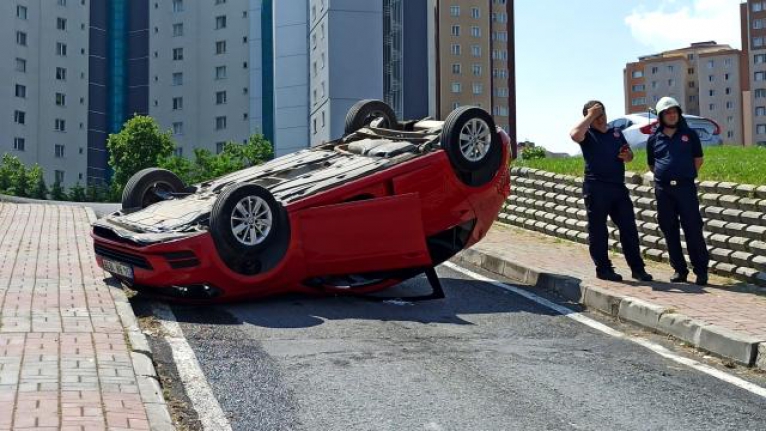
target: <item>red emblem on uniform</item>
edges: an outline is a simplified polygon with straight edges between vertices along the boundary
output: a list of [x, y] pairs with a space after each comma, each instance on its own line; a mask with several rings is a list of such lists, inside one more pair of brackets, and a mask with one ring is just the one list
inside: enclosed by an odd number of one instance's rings
[[686, 143], [689, 142], [689, 137], [687, 135], [683, 135], [681, 138], [682, 142]]

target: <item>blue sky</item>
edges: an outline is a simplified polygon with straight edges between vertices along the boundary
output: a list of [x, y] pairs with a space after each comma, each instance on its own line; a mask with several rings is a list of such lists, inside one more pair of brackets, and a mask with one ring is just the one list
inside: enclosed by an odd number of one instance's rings
[[568, 132], [581, 117], [582, 106], [588, 99], [601, 99], [606, 106], [608, 115], [614, 117], [624, 114], [624, 100], [622, 71], [627, 62], [636, 61], [638, 56], [686, 46], [692, 42], [713, 40], [740, 48], [739, 11], [740, 0], [648, 0], [644, 1], [606, 0], [567, 1], [555, 0], [515, 0], [516, 14], [517, 108], [518, 140], [528, 139], [552, 151], [575, 153], [579, 147], [569, 140]]

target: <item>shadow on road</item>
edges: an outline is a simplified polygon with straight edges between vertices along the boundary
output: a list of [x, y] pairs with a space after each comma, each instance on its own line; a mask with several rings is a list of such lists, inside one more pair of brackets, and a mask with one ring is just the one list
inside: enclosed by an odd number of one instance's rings
[[[428, 288], [425, 277], [418, 277], [382, 292], [380, 296], [393, 298], [385, 301], [363, 297], [343, 296], [319, 297], [293, 294], [248, 302], [202, 306], [171, 304], [179, 322], [196, 324], [235, 325], [244, 323], [265, 328], [307, 328], [319, 326], [329, 321], [347, 320], [416, 322], [426, 324], [437, 323], [441, 324], [468, 325], [473, 324], [460, 317], [467, 315], [513, 313], [528, 313], [538, 315], [558, 315], [553, 312], [519, 296], [513, 295], [485, 282], [450, 278], [442, 278], [446, 298], [437, 300], [410, 302], [405, 297], [427, 293]], [[142, 313], [154, 299], [140, 294], [130, 299], [137, 312]]]

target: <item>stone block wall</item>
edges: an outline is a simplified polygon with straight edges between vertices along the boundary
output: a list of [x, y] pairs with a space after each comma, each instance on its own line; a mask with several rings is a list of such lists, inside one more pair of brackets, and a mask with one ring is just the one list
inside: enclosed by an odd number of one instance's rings
[[[722, 182], [703, 182], [699, 184], [700, 208], [705, 225], [704, 234], [711, 258], [711, 272], [766, 287], [766, 188]], [[567, 176], [526, 168], [511, 168], [512, 193], [498, 218], [501, 222], [553, 236], [588, 244], [587, 216], [582, 195], [582, 178]], [[626, 173], [626, 183], [634, 204], [642, 253], [649, 260], [668, 262], [667, 247], [657, 221], [656, 204], [651, 175], [645, 177], [632, 173]], [[608, 228], [610, 233], [610, 248], [620, 252], [619, 232], [610, 220]]]

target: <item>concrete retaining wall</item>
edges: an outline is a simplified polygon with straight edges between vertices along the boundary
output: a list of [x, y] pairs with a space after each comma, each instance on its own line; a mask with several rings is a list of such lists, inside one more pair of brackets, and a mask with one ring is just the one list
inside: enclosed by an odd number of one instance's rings
[[[766, 188], [722, 182], [701, 182], [699, 186], [701, 211], [705, 225], [704, 235], [710, 252], [712, 272], [721, 275], [760, 285], [766, 287]], [[500, 221], [508, 224], [585, 244], [588, 244], [587, 225], [587, 216], [582, 195], [582, 179], [528, 168], [512, 168], [512, 193], [499, 217]], [[643, 177], [633, 173], [626, 173], [626, 182], [634, 204], [642, 253], [649, 260], [668, 262], [667, 248], [657, 221], [656, 204], [651, 176]], [[609, 220], [610, 248], [620, 252], [619, 232]]]

